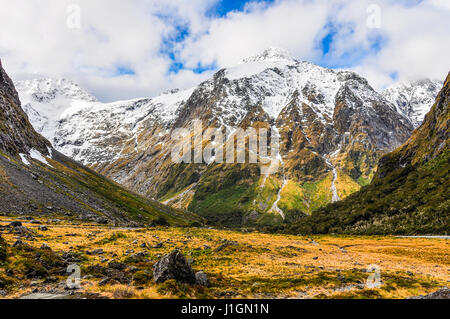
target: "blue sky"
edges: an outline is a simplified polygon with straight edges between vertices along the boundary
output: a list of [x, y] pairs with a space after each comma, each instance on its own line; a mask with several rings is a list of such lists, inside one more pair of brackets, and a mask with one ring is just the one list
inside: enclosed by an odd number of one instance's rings
[[215, 5], [208, 11], [208, 15], [221, 17], [225, 16], [229, 13], [235, 11], [243, 11], [245, 8], [246, 4], [250, 2], [257, 3], [262, 3], [270, 5], [270, 4], [274, 2], [273, 0], [255, 0], [251, 1], [241, 0], [224, 0], [220, 1]]

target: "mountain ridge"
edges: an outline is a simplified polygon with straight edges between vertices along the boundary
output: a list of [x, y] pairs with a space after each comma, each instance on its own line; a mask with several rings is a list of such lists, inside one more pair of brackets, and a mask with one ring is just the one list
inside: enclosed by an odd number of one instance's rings
[[[215, 220], [214, 214], [218, 211], [237, 212], [237, 220], [263, 222], [267, 219], [277, 223], [283, 222], [275, 211], [284, 211], [283, 218], [308, 214], [338, 197], [344, 198], [369, 183], [376, 171], [379, 157], [407, 141], [413, 129], [412, 120], [397, 111], [397, 107], [370, 86], [367, 80], [353, 72], [326, 69], [307, 62], [298, 61], [277, 50], [268, 50], [234, 67], [221, 70], [195, 88], [171, 92], [158, 97], [105, 104], [99, 103], [71, 109], [57, 124], [51, 140], [57, 149], [131, 189], [146, 196], [206, 215]], [[193, 120], [202, 120], [203, 128], [219, 127], [228, 132], [237, 127], [264, 127], [279, 133], [281, 140], [282, 171], [268, 178], [257, 173], [258, 165], [225, 166], [217, 165], [176, 165], [170, 162], [171, 132], [176, 128], [192, 126]], [[215, 174], [227, 187], [213, 187], [209, 174]], [[234, 193], [232, 202], [218, 195], [222, 192]], [[235, 185], [221, 179], [231, 174]], [[220, 200], [224, 206], [215, 206]]]
[[11, 216], [38, 216], [50, 218], [60, 218], [130, 226], [158, 224], [187, 225], [192, 222], [201, 222], [201, 219], [194, 215], [167, 207], [156, 202], [145, 199], [136, 194], [132, 193], [116, 183], [105, 178], [88, 168], [81, 165], [52, 148], [51, 143], [35, 131], [31, 125], [26, 114], [21, 107], [21, 102], [13, 84], [3, 67], [0, 60], [0, 192], [2, 199], [0, 214]]

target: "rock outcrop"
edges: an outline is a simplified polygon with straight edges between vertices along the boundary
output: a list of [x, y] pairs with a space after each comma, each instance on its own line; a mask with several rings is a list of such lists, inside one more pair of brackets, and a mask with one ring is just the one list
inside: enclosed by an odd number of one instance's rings
[[4, 70], [0, 60], [0, 150], [8, 154], [17, 155], [20, 153], [29, 153], [30, 149], [35, 149], [43, 154], [48, 155], [49, 153], [48, 149], [51, 145], [47, 140], [37, 133], [29, 122], [26, 114], [22, 109], [18, 94], [12, 81]]
[[158, 283], [162, 283], [168, 280], [174, 279], [178, 282], [192, 284], [196, 283], [196, 278], [195, 273], [181, 252], [177, 250], [175, 250], [169, 254], [165, 256], [159, 261], [155, 264], [154, 269], [154, 282]]

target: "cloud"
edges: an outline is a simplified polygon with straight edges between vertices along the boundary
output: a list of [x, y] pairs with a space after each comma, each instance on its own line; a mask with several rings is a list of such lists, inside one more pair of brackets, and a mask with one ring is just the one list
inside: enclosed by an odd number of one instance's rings
[[[370, 39], [378, 39], [382, 42], [379, 48], [373, 48], [367, 51], [366, 57], [351, 67], [356, 71], [367, 77], [378, 90], [390, 85], [394, 80], [403, 80], [413, 78], [427, 77], [443, 80], [450, 69], [450, 61], [447, 56], [450, 49], [450, 6], [445, 6], [443, 1], [437, 0], [430, 1], [414, 1], [415, 5], [410, 1], [397, 2], [393, 1], [380, 1], [380, 10], [381, 24], [379, 29], [367, 28], [365, 18], [357, 18], [362, 10], [349, 6], [343, 7], [336, 21], [343, 23], [353, 23], [354, 33], [343, 34], [340, 30], [335, 38], [335, 56], [339, 56], [343, 52], [361, 47], [366, 48], [370, 43]], [[369, 5], [371, 1], [359, 1], [360, 6]], [[389, 76], [395, 73], [395, 77]]]
[[[235, 64], [243, 58], [256, 54], [270, 46], [287, 48], [297, 58], [310, 61], [329, 67], [345, 67], [353, 69], [366, 76], [376, 88], [381, 88], [392, 83], [394, 73], [399, 79], [423, 76], [443, 79], [450, 67], [447, 56], [449, 51], [450, 9], [446, 0], [403, 1], [383, 0], [332, 1], [318, 0], [299, 0], [249, 1], [243, 6], [221, 5], [220, 0], [136, 0], [132, 1], [110, 0], [43, 0], [39, 1], [19, 0], [0, 0], [0, 57], [15, 80], [43, 76], [73, 78], [101, 99], [107, 101], [154, 95], [171, 88], [193, 86], [206, 79], [217, 69]], [[367, 8], [373, 2], [379, 3], [381, 11], [381, 29], [372, 29], [367, 26]], [[77, 4], [81, 10], [81, 29], [67, 28], [67, 20], [73, 12], [66, 12], [70, 4]], [[219, 7], [229, 10], [216, 15], [210, 12]]]
[[172, 62], [169, 57], [160, 52], [167, 38], [177, 32], [175, 25], [168, 17], [176, 17], [193, 29], [200, 28], [201, 20], [201, 12], [206, 10], [211, 0], [195, 0], [189, 2], [202, 9], [197, 12], [190, 9], [186, 1], [150, 1], [138, 0], [125, 2], [118, 0], [80, 0], [74, 3], [80, 7], [81, 28], [67, 28], [67, 20], [73, 16], [73, 11], [66, 12], [73, 1], [60, 0], [56, 1], [50, 0], [36, 1], [18, 0], [14, 1], [0, 0], [0, 20], [2, 24], [0, 31], [0, 54], [6, 66], [15, 79], [45, 76], [59, 77], [63, 76], [73, 78], [90, 89], [95, 95], [104, 100], [112, 100], [144, 95], [154, 95], [174, 85], [189, 86], [202, 80], [206, 76], [187, 71], [174, 76], [167, 73]]
[[204, 35], [189, 39], [182, 45], [178, 54], [185, 64], [192, 67], [198, 64], [205, 65], [217, 64], [218, 67], [224, 67], [236, 64], [244, 58], [261, 52], [271, 46], [276, 46], [285, 48], [295, 55], [307, 59], [312, 59], [315, 54], [315, 38], [326, 22], [328, 9], [322, 1], [315, 3], [308, 1], [279, 1], [274, 4], [256, 3], [251, 3], [241, 12], [231, 12], [227, 16], [213, 20]]

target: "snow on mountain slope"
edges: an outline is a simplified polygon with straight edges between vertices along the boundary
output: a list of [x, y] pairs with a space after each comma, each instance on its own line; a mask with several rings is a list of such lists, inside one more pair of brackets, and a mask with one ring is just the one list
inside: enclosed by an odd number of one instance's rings
[[[184, 120], [186, 111], [183, 107], [191, 109], [192, 105], [186, 105], [186, 101], [216, 95], [216, 102], [208, 116], [216, 118], [224, 126], [238, 125], [247, 115], [252, 106], [259, 103], [271, 120], [275, 120], [297, 91], [299, 102], [309, 104], [322, 123], [332, 122], [335, 106], [335, 99], [344, 84], [354, 79], [352, 89], [359, 104], [369, 105], [374, 101], [384, 99], [373, 90], [364, 79], [351, 72], [330, 70], [307, 62], [299, 62], [283, 49], [270, 48], [260, 54], [246, 59], [234, 67], [219, 71], [213, 78], [192, 89], [182, 91], [174, 90], [155, 98], [139, 99], [102, 104], [77, 85], [66, 79], [45, 79], [17, 82], [16, 85], [26, 112], [36, 130], [49, 139], [56, 148], [65, 154], [85, 164], [110, 161], [120, 155], [117, 145], [111, 145], [109, 142], [119, 139], [136, 140], [141, 122], [149, 121], [167, 126], [176, 121]], [[108, 143], [100, 143], [104, 138]]]
[[55, 133], [53, 141], [54, 145], [65, 154], [85, 164], [92, 164], [111, 161], [122, 157], [123, 143], [129, 141], [135, 141], [135, 148], [138, 149], [138, 135], [142, 125], [147, 122], [165, 125], [173, 121], [180, 105], [189, 97], [193, 89], [182, 91], [173, 91], [152, 99], [140, 99], [110, 103], [93, 103], [88, 106], [77, 109], [72, 107], [62, 114]]
[[88, 106], [97, 101], [95, 97], [92, 96], [72, 81], [64, 79], [40, 79], [21, 81], [16, 82], [15, 85], [24, 109], [28, 116], [31, 123], [36, 130], [49, 140], [53, 140], [57, 125], [62, 116], [68, 109], [75, 108], [79, 109]]
[[[218, 71], [213, 77], [194, 88], [182, 91], [174, 90], [157, 97], [115, 102], [107, 104], [71, 96], [69, 104], [52, 117], [39, 101], [30, 100], [27, 114], [39, 124], [38, 118], [51, 123], [41, 131], [55, 130], [46, 133], [56, 149], [140, 193], [162, 201], [174, 201], [208, 216], [216, 214], [213, 208], [203, 205], [227, 201], [227, 196], [215, 197], [230, 176], [237, 179], [231, 184], [248, 184], [248, 189], [261, 189], [261, 194], [252, 193], [241, 199], [233, 197], [236, 203], [227, 203], [226, 211], [250, 213], [252, 218], [268, 212], [280, 194], [277, 204], [287, 219], [292, 217], [289, 212], [309, 212], [337, 198], [344, 198], [371, 180], [380, 156], [400, 145], [409, 137], [413, 129], [410, 118], [370, 86], [367, 80], [353, 72], [327, 69], [308, 62], [298, 61], [283, 50], [271, 48], [258, 55], [244, 60], [236, 66]], [[258, 167], [244, 166], [240, 167], [207, 165], [191, 167], [177, 166], [169, 160], [173, 143], [170, 134], [173, 129], [181, 127], [191, 128], [192, 120], [202, 119], [204, 128], [221, 126], [230, 131], [235, 127], [272, 127], [281, 139], [279, 160], [283, 163], [283, 174], [264, 179], [261, 187]], [[276, 186], [266, 190], [271, 184]], [[183, 194], [181, 199], [175, 194]]]
[[[327, 116], [332, 119], [334, 109], [335, 97], [343, 84], [357, 74], [347, 71], [336, 71], [320, 67], [308, 62], [298, 62], [294, 63], [288, 60], [282, 60], [265, 62], [267, 61], [252, 62], [245, 64], [226, 70], [226, 77], [236, 83], [235, 85], [239, 87], [243, 86], [248, 88], [248, 97], [252, 103], [262, 102], [262, 108], [272, 119], [276, 119], [292, 95], [296, 90], [299, 92], [301, 100], [311, 104], [322, 120]], [[364, 88], [358, 92], [360, 97], [364, 102], [376, 99], [382, 99], [375, 91]], [[245, 72], [248, 68], [252, 68], [255, 63], [259, 66], [252, 72]], [[259, 67], [261, 72], [256, 71]], [[310, 95], [315, 95], [314, 99]]]
[[[164, 123], [172, 121], [180, 104], [189, 97], [194, 89], [183, 91], [173, 90], [153, 99], [139, 99], [109, 103], [102, 103], [71, 81], [66, 79], [39, 79], [16, 82], [16, 86], [25, 110], [34, 128], [40, 133], [50, 140], [54, 147], [66, 155], [85, 164], [91, 164], [101, 161], [111, 160], [119, 155], [115, 144], [109, 145], [106, 142], [122, 137], [131, 139], [139, 126], [139, 122], [145, 120], [152, 120]], [[102, 149], [97, 144], [103, 137], [106, 141]]]
[[415, 128], [419, 127], [423, 121], [425, 116], [429, 111], [434, 102], [437, 95], [443, 86], [443, 82], [429, 79], [420, 79], [422, 80], [408, 81], [398, 83], [385, 90], [383, 94], [386, 99], [391, 102], [397, 107], [397, 111], [409, 118], [412, 122]]
[[244, 59], [237, 65], [233, 67], [227, 69], [227, 76], [230, 80], [243, 78], [247, 78], [260, 73], [268, 69], [279, 67], [282, 67], [286, 65], [293, 65], [299, 62], [289, 54], [286, 50], [278, 48], [271, 47], [260, 54]]

